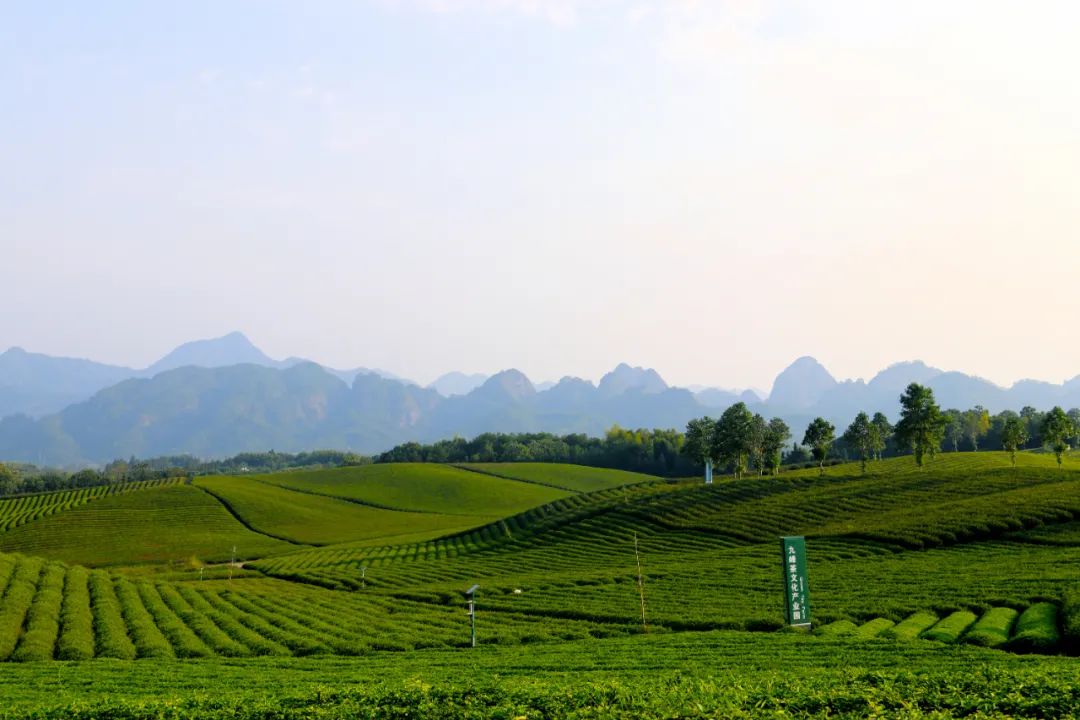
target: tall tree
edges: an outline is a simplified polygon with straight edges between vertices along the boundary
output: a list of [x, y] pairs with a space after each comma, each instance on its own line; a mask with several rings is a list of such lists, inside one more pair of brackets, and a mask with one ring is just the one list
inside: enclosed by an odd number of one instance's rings
[[945, 437], [952, 446], [954, 452], [959, 452], [959, 443], [966, 436], [965, 418], [965, 414], [956, 409], [948, 409], [943, 414], [945, 421]]
[[820, 474], [824, 473], [823, 463], [835, 438], [835, 427], [823, 418], [817, 416], [809, 425], [804, 435], [803, 444], [811, 448], [814, 458], [819, 461]]
[[695, 462], [705, 467], [705, 484], [711, 484], [714, 459], [714, 453], [716, 422], [708, 416], [688, 421], [682, 452], [688, 456]]
[[898, 441], [912, 448], [917, 466], [923, 468], [925, 454], [934, 455], [943, 438], [945, 425], [945, 419], [934, 399], [933, 390], [917, 383], [911, 383], [906, 389], [900, 399], [901, 405], [901, 417], [896, 426], [895, 433]]
[[979, 439], [985, 436], [989, 430], [991, 425], [989, 412], [981, 406], [976, 407], [963, 413], [962, 420], [964, 430], [964, 434], [971, 444], [973, 451], [978, 451], [978, 445]]
[[752, 450], [754, 426], [753, 415], [743, 402], [738, 402], [725, 410], [717, 422], [714, 438], [714, 457], [731, 465], [736, 478], [742, 477], [747, 465], [747, 460]]
[[1012, 415], [1007, 417], [1002, 428], [1001, 439], [1003, 448], [1010, 453], [1011, 464], [1015, 467], [1016, 457], [1016, 453], [1019, 448], [1022, 448], [1028, 439], [1027, 424], [1018, 416]]
[[1045, 416], [1042, 423], [1041, 432], [1044, 445], [1052, 449], [1055, 455], [1059, 469], [1062, 465], [1063, 456], [1069, 449], [1069, 440], [1075, 433], [1075, 429], [1071, 420], [1061, 407], [1055, 406]]
[[791, 435], [789, 426], [780, 418], [771, 418], [766, 429], [763, 447], [765, 462], [773, 475], [778, 474], [782, 459], [782, 450]]
[[866, 473], [867, 460], [874, 452], [874, 441], [878, 431], [866, 413], [861, 411], [845, 431], [842, 437], [846, 444], [857, 451], [860, 457], [862, 474]]
[[877, 430], [877, 434], [874, 450], [876, 459], [880, 461], [882, 453], [886, 448], [889, 440], [892, 436], [894, 430], [892, 425], [884, 414], [880, 412], [876, 412], [872, 418], [872, 422]]
[[17, 477], [15, 471], [11, 469], [2, 463], [0, 463], [0, 495], [12, 494], [15, 490], [17, 485]]
[[1072, 422], [1075, 430], [1071, 444], [1075, 447], [1080, 445], [1080, 408], [1073, 408], [1068, 411], [1067, 415]]
[[1041, 434], [1041, 429], [1045, 415], [1032, 406], [1024, 406], [1020, 412], [1020, 417], [1026, 422], [1028, 431], [1028, 447], [1040, 447], [1044, 445]]
[[768, 431], [768, 425], [764, 418], [759, 414], [754, 414], [752, 420], [751, 433], [750, 454], [753, 465], [759, 472], [759, 476], [764, 474], [765, 464], [765, 449], [766, 435]]

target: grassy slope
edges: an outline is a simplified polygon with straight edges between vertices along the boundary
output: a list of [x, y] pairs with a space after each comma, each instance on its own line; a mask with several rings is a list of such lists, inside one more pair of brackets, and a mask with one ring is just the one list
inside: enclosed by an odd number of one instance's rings
[[567, 464], [539, 463], [467, 463], [458, 466], [481, 472], [508, 478], [554, 486], [577, 492], [589, 492], [656, 480], [653, 476], [626, 471]]
[[[414, 541], [480, 525], [486, 521], [483, 517], [397, 511], [366, 506], [331, 497], [295, 491], [246, 477], [222, 477], [210, 476], [197, 479], [196, 485], [204, 488], [223, 501], [249, 525], [263, 533], [306, 544], [323, 544], [378, 540], [382, 542], [393, 542], [403, 535]], [[328, 471], [323, 471], [309, 475], [323, 475]]]
[[184, 485], [174, 485], [109, 496], [12, 529], [0, 535], [0, 550], [38, 555], [67, 562], [93, 566], [126, 565], [182, 561], [194, 556], [206, 561], [227, 561], [235, 544], [239, 558], [252, 558], [293, 549], [292, 545], [248, 530], [214, 498], [200, 489]]
[[0, 499], [0, 530], [6, 530], [38, 519], [59, 512], [111, 495], [178, 483], [179, 480], [170, 479], [135, 482], [30, 494]]
[[[509, 520], [507, 533], [488, 527], [457, 538], [390, 550], [329, 548], [276, 557], [257, 564], [269, 572], [348, 586], [359, 564], [367, 564], [374, 586], [393, 592], [429, 593], [433, 599], [473, 581], [482, 583], [492, 604], [507, 610], [631, 621], [638, 613], [632, 534], [638, 535], [645, 570], [648, 609], [653, 621], [673, 627], [741, 627], [779, 624], [783, 599], [778, 589], [775, 538], [783, 533], [809, 535], [811, 596], [817, 620], [864, 619], [882, 614], [898, 621], [915, 610], [934, 609], [942, 613], [965, 607], [981, 611], [995, 605], [1024, 607], [1043, 597], [1055, 598], [1080, 580], [1080, 566], [1074, 560], [1079, 543], [1050, 545], [1027, 542], [1025, 526], [1080, 518], [1080, 472], [1056, 469], [1042, 456], [1022, 456], [1020, 469], [1013, 471], [1002, 453], [944, 455], [924, 471], [914, 470], [909, 457], [879, 463], [870, 477], [859, 477], [857, 464], [834, 468], [822, 479], [814, 472], [704, 486], [698, 483], [643, 486], [560, 501], [560, 506]], [[883, 533], [879, 517], [889, 517], [891, 525]]]
[[403, 510], [479, 516], [495, 519], [555, 500], [571, 493], [559, 489], [495, 477], [438, 464], [402, 463], [264, 475], [257, 479], [275, 485]]
[[[563, 497], [554, 503], [456, 537], [390, 548], [345, 546], [306, 548], [252, 564], [267, 572], [356, 589], [349, 593], [264, 578], [157, 586], [113, 580], [118, 611], [109, 622], [125, 630], [139, 655], [365, 653], [379, 650], [453, 646], [465, 641], [461, 588], [480, 582], [481, 642], [524, 646], [523, 654], [543, 653], [533, 643], [592, 638], [589, 654], [606, 646], [598, 639], [635, 632], [640, 623], [633, 536], [637, 534], [644, 574], [648, 618], [654, 633], [712, 628], [771, 629], [780, 626], [782, 613], [775, 537], [797, 532], [809, 536], [810, 585], [816, 624], [834, 621], [859, 632], [890, 624], [862, 625], [874, 617], [898, 622], [913, 611], [931, 611], [932, 619], [970, 610], [969, 621], [992, 607], [1034, 608], [1080, 585], [1079, 542], [1050, 544], [1029, 540], [1030, 523], [1073, 524], [1080, 515], [1080, 473], [1026, 461], [1017, 471], [1002, 467], [998, 455], [943, 456], [926, 471], [911, 471], [901, 459], [874, 466], [878, 474], [864, 479], [853, 465], [820, 478], [815, 473], [705, 485], [654, 483]], [[224, 514], [231, 532], [239, 525], [213, 498], [195, 487], [179, 486], [99, 500], [0, 535], [0, 544], [44, 527], [50, 539], [64, 539], [66, 552], [123, 553], [165, 539], [182, 539], [186, 548], [199, 537], [195, 523]], [[31, 623], [0, 608], [0, 649], [19, 650], [33, 623], [36, 647], [47, 647], [58, 602], [56, 577], [20, 560], [20, 603], [53, 603]], [[251, 480], [211, 479], [237, 496], [253, 496], [252, 506], [288, 517], [293, 493]], [[91, 586], [96, 599], [104, 581], [98, 573]], [[773, 643], [768, 634], [755, 633], [753, 642]], [[65, 583], [61, 608], [67, 608], [70, 581]], [[385, 668], [399, 668], [404, 661], [385, 659]], [[308, 529], [320, 519], [304, 517], [300, 525]], [[368, 566], [361, 588], [359, 565]]]
[[[882, 476], [896, 477], [906, 475], [916, 475], [957, 473], [967, 475], [974, 471], [983, 471], [995, 469], [1008, 469], [1012, 467], [1008, 453], [996, 451], [982, 451], [977, 453], [967, 452], [956, 453], [950, 452], [939, 453], [934, 459], [927, 459], [924, 469], [919, 469], [910, 455], [868, 463], [867, 477]], [[1019, 452], [1016, 457], [1016, 468], [1028, 468], [1057, 469], [1055, 458], [1050, 453]], [[859, 474], [859, 463], [852, 462], [826, 467], [823, 472], [826, 477], [849, 477]], [[785, 475], [796, 477], [817, 477], [821, 473], [817, 467], [788, 471]], [[1063, 471], [1080, 471], [1080, 453], [1066, 459]]]

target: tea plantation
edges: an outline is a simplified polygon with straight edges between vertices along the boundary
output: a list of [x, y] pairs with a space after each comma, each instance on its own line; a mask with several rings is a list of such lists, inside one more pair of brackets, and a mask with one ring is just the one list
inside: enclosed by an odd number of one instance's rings
[[[0, 532], [0, 701], [0, 716], [65, 717], [916, 717], [1063, 717], [1080, 710], [1080, 463], [1058, 470], [1052, 456], [1022, 453], [1014, 469], [1004, 453], [949, 453], [918, 471], [909, 457], [874, 462], [864, 476], [855, 464], [704, 484], [573, 466], [526, 464], [450, 466], [411, 464], [196, 479], [192, 482], [42, 494], [0, 502], [0, 520], [18, 517]], [[777, 536], [781, 535], [805, 535], [814, 626], [810, 633], [785, 629]], [[477, 648], [471, 648], [463, 589], [478, 583]]]

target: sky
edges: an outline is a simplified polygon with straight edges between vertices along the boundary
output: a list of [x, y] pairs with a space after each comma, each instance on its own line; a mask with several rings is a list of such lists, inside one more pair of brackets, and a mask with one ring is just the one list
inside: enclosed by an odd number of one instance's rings
[[595, 379], [619, 362], [655, 367], [670, 383], [763, 388], [798, 355], [813, 355], [839, 377], [869, 377], [892, 362], [914, 359], [1007, 383], [1029, 377], [1059, 382], [1080, 374], [1080, 291], [1080, 82], [1079, 5], [1072, 2], [756, 0], [364, 0], [23, 3], [0, 1], [0, 346], [144, 367], [181, 342], [241, 330], [272, 357], [302, 355], [335, 367], [380, 367], [425, 383], [448, 369], [488, 373], [515, 366], [537, 381], [571, 375]]

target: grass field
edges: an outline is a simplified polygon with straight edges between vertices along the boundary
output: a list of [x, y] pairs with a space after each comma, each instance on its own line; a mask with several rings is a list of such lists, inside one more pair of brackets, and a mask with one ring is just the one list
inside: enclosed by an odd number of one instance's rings
[[96, 499], [127, 492], [149, 488], [175, 484], [179, 480], [154, 480], [92, 487], [54, 492], [47, 492], [0, 499], [0, 531], [7, 530], [37, 519], [79, 506]]
[[113, 495], [16, 527], [0, 535], [0, 550], [37, 555], [92, 567], [183, 562], [193, 557], [203, 561], [224, 561], [230, 558], [234, 545], [240, 560], [293, 549], [291, 544], [249, 530], [212, 496], [193, 486], [173, 485]]
[[[278, 703], [296, 716], [564, 717], [752, 716], [888, 715], [946, 717], [975, 712], [966, 696], [976, 696], [983, 716], [1059, 716], [1062, 702], [1079, 703], [1080, 671], [1074, 658], [1049, 656], [1080, 650], [1080, 472], [1042, 455], [1022, 454], [1015, 470], [1002, 453], [944, 454], [920, 472], [907, 457], [875, 463], [866, 477], [853, 465], [703, 485], [698, 481], [618, 483], [591, 491], [573, 466], [484, 467], [485, 472], [417, 465], [365, 473], [330, 471], [237, 478], [201, 478], [189, 484], [143, 489], [60, 510], [0, 533], [0, 557], [0, 660], [86, 659], [83, 665], [57, 665], [56, 677], [76, 688], [45, 695], [18, 685], [0, 707], [48, 709], [57, 718], [109, 708], [113, 716], [257, 716], [256, 708]], [[806, 535], [814, 634], [785, 633], [776, 537], [785, 533]], [[234, 541], [247, 562], [243, 570], [153, 572], [155, 564], [190, 557], [225, 559]], [[470, 651], [462, 589], [478, 582], [479, 650]], [[455, 498], [475, 511], [511, 502], [503, 515], [441, 514], [420, 510]], [[33, 662], [12, 665], [12, 683], [53, 677]], [[215, 700], [204, 689], [213, 678], [231, 678], [244, 689]], [[477, 487], [554, 493], [487, 499]], [[255, 677], [271, 668], [289, 688], [276, 692]], [[151, 564], [138, 576], [109, 574], [109, 565]], [[642, 624], [637, 565], [640, 559], [648, 634]], [[401, 488], [410, 487], [412, 510], [385, 509], [404, 504]], [[175, 667], [179, 687], [158, 667]], [[136, 673], [138, 683], [122, 686], [124, 672]], [[420, 518], [449, 523], [423, 527]]]
[[571, 491], [503, 478], [441, 465], [421, 463], [371, 465], [313, 472], [307, 471], [257, 476], [257, 480], [287, 488], [339, 498], [391, 509], [488, 517], [493, 519], [513, 514], [569, 495]]
[[653, 476], [619, 470], [573, 465], [542, 463], [470, 463], [457, 466], [478, 472], [580, 492], [589, 492], [656, 480]]
[[414, 541], [484, 524], [488, 519], [482, 516], [389, 510], [307, 492], [299, 492], [252, 478], [211, 476], [198, 479], [195, 484], [217, 497], [247, 525], [261, 533], [298, 543], [322, 545], [379, 539], [385, 542], [394, 542], [404, 535]]

